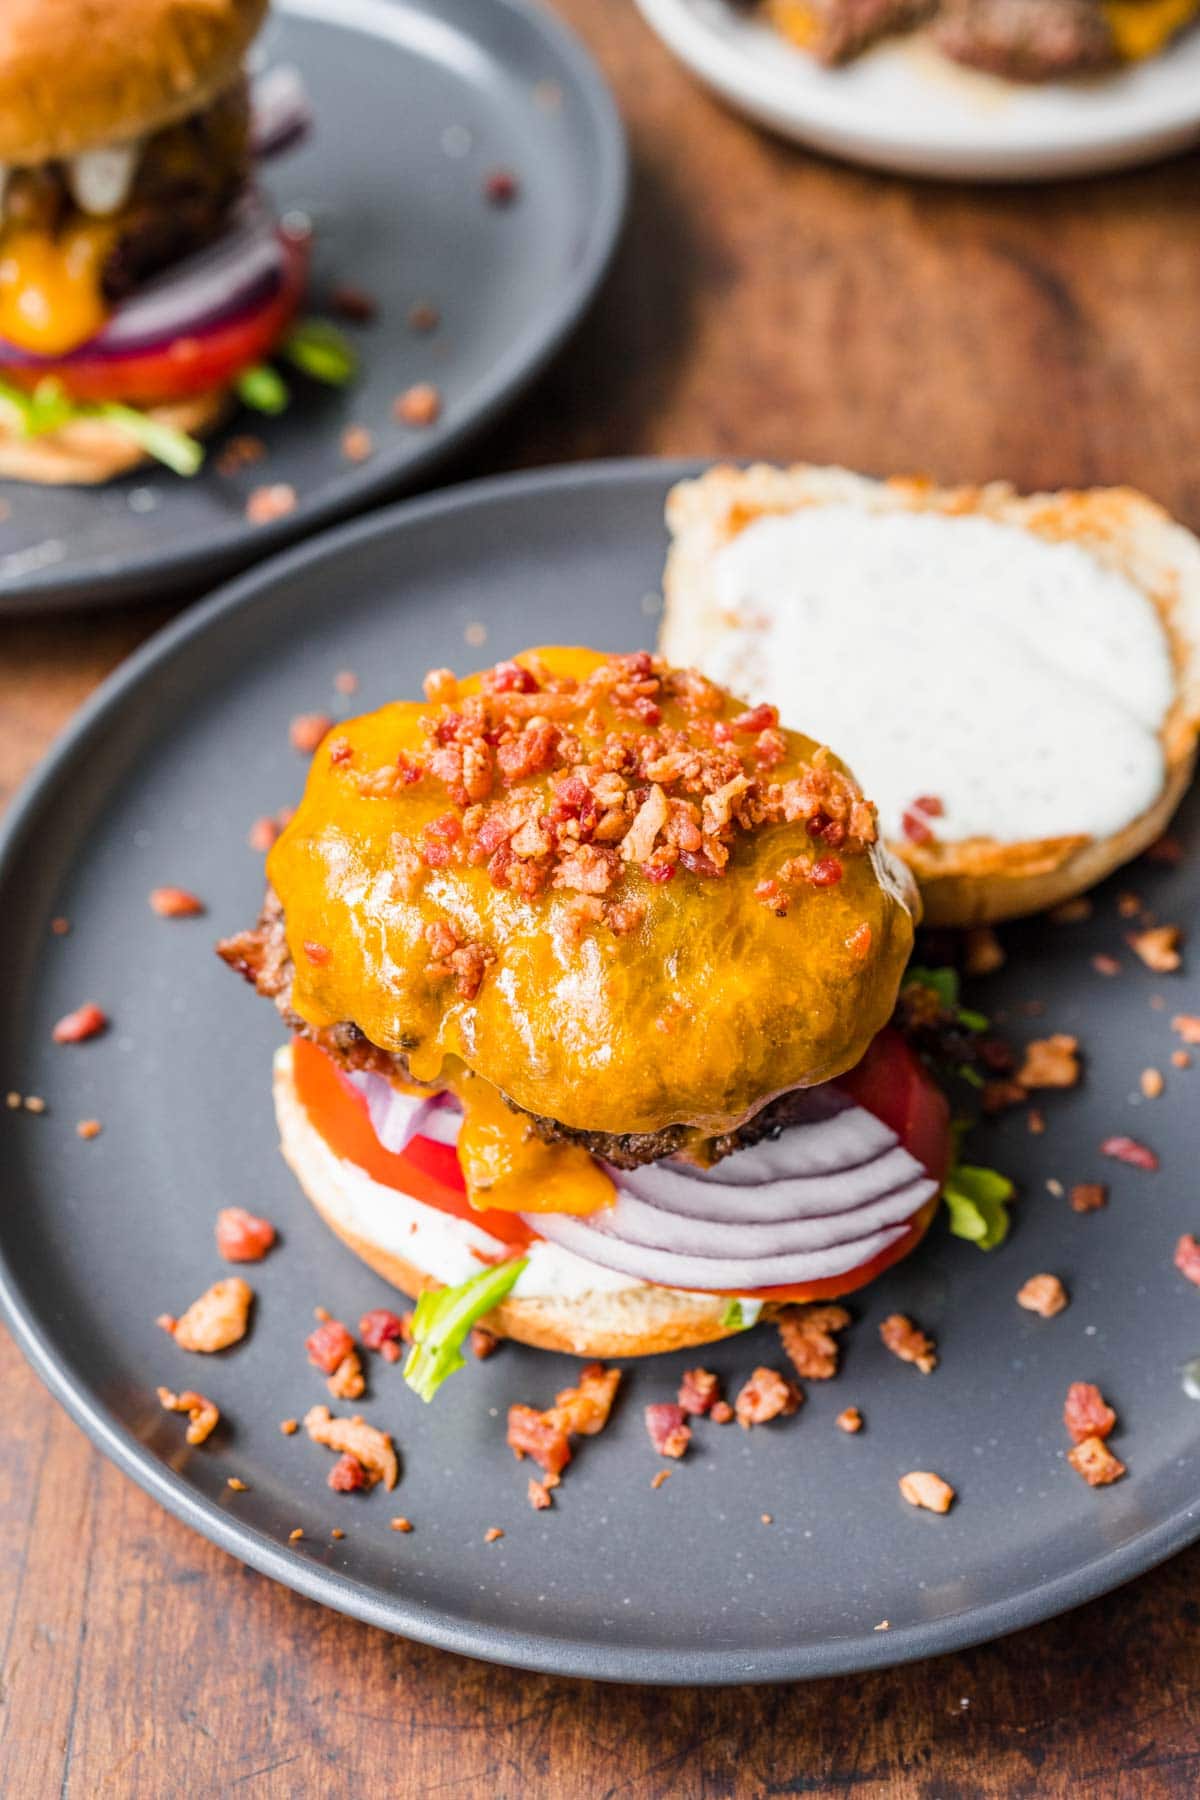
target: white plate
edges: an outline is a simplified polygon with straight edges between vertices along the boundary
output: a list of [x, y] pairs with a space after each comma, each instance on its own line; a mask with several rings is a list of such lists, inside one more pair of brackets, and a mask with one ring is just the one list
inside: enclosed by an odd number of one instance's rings
[[636, 0], [646, 20], [689, 69], [732, 105], [788, 137], [844, 158], [908, 174], [956, 179], [1043, 179], [1103, 171], [1155, 159], [1200, 139], [1200, 27], [1192, 29], [1160, 55], [1122, 71], [1099, 78], [1034, 86], [1010, 83], [956, 66], [938, 55], [920, 33], [879, 46], [845, 68], [830, 71], [788, 43], [773, 28], [726, 0]]

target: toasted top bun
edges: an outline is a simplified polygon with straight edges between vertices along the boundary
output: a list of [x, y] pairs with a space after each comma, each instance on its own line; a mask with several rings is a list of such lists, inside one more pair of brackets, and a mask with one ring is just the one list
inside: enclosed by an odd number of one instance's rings
[[233, 78], [266, 13], [266, 0], [107, 0], [5, 0], [0, 9], [0, 163], [29, 166], [147, 135], [205, 106]]
[[[50, 434], [28, 437], [13, 433], [0, 424], [0, 477], [45, 485], [98, 485], [152, 461], [133, 438], [105, 419], [79, 418]], [[228, 394], [222, 389], [142, 410], [149, 419], [196, 437], [205, 435], [216, 428], [228, 407]]]
[[[616, 1286], [604, 1283], [607, 1271], [596, 1269], [597, 1287], [591, 1291], [507, 1298], [483, 1321], [490, 1331], [541, 1348], [598, 1358], [656, 1353], [702, 1345], [730, 1335], [742, 1327], [728, 1325], [729, 1296], [692, 1292], [645, 1283]], [[444, 1284], [420, 1263], [420, 1236], [378, 1223], [404, 1206], [416, 1218], [431, 1216], [445, 1229], [477, 1234], [479, 1230], [373, 1181], [363, 1171], [339, 1158], [315, 1127], [296, 1090], [290, 1047], [275, 1054], [273, 1090], [282, 1153], [308, 1199], [334, 1233], [376, 1273], [411, 1297]], [[940, 1203], [934, 1198], [913, 1219], [909, 1235], [898, 1242], [886, 1261], [897, 1261], [919, 1244]], [[851, 1292], [868, 1278], [858, 1271], [849, 1273], [840, 1292]], [[767, 1320], [780, 1312], [779, 1302], [766, 1302], [760, 1316]], [[831, 1299], [829, 1282], [810, 1298]], [[885, 1265], [881, 1260], [871, 1270], [879, 1273]]]
[[[1055, 542], [1074, 542], [1141, 588], [1157, 613], [1170, 648], [1176, 690], [1161, 731], [1164, 773], [1161, 791], [1139, 816], [1107, 837], [1077, 835], [1018, 842], [982, 837], [918, 844], [899, 838], [888, 847], [909, 865], [920, 887], [927, 925], [962, 926], [1030, 914], [1061, 902], [1095, 884], [1160, 836], [1191, 781], [1200, 726], [1200, 542], [1153, 501], [1129, 488], [1018, 495], [1006, 484], [944, 490], [917, 478], [875, 481], [842, 469], [800, 465], [784, 469], [761, 465], [742, 470], [719, 466], [671, 490], [666, 513], [673, 539], [664, 576], [665, 611], [660, 648], [670, 660], [710, 669], [714, 648], [731, 631], [751, 628], [724, 615], [715, 589], [714, 564], [718, 552], [756, 518], [825, 506], [851, 506], [869, 513], [902, 511], [988, 518]], [[920, 707], [921, 695], [916, 692], [899, 703]]]

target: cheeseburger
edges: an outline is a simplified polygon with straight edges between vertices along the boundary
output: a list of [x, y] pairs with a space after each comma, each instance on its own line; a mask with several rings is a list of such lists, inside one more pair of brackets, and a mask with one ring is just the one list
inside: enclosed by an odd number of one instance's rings
[[490, 1328], [534, 1345], [599, 1356], [675, 1349], [720, 1338], [782, 1302], [834, 1297], [858, 1287], [916, 1246], [930, 1221], [948, 1161], [946, 1098], [891, 1021], [913, 937], [914, 890], [877, 841], [874, 809], [832, 752], [698, 675], [648, 655], [554, 648], [528, 653], [460, 682], [446, 669], [426, 677], [424, 703], [401, 702], [335, 727], [315, 754], [301, 806], [269, 854], [267, 903], [257, 926], [219, 945], [220, 954], [278, 1006], [292, 1039], [276, 1058], [274, 1088], [283, 1153], [309, 1198], [337, 1234], [379, 1273], [411, 1295], [438, 1288], [459, 1330], [486, 1311]]
[[153, 456], [188, 474], [201, 460], [196, 436], [214, 426], [238, 382], [276, 348], [292, 321], [305, 284], [305, 246], [281, 233], [262, 200], [251, 192], [251, 115], [243, 58], [266, 13], [264, 0], [7, 0], [0, 9], [0, 475], [51, 483], [103, 481]]

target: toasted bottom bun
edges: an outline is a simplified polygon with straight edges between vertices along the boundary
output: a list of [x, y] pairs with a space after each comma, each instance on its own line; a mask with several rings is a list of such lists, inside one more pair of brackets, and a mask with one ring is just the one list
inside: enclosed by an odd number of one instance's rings
[[[597, 1358], [648, 1354], [690, 1348], [737, 1334], [721, 1323], [729, 1307], [729, 1296], [699, 1294], [646, 1284], [612, 1291], [601, 1289], [570, 1297], [507, 1298], [483, 1321], [490, 1331], [535, 1347]], [[376, 1273], [411, 1297], [443, 1284], [414, 1263], [366, 1235], [357, 1223], [351, 1183], [369, 1179], [336, 1156], [313, 1124], [295, 1089], [290, 1049], [276, 1056], [273, 1089], [282, 1153], [308, 1199], [335, 1234]], [[935, 1198], [914, 1218], [914, 1234], [897, 1255], [906, 1254], [920, 1241], [938, 1206]], [[394, 1199], [429, 1215], [437, 1210], [409, 1197], [394, 1194]], [[766, 1302], [759, 1317], [770, 1319], [782, 1309], [779, 1302]], [[850, 1271], [843, 1292], [859, 1285]], [[382, 1196], [394, 1192], [371, 1183]], [[834, 1297], [823, 1290], [818, 1298]]]
[[[0, 477], [47, 485], [98, 485], [129, 472], [152, 460], [127, 433], [103, 418], [79, 418], [55, 432], [27, 438], [0, 426]], [[227, 390], [213, 391], [143, 410], [149, 419], [193, 436], [204, 436], [216, 428], [229, 406]]]

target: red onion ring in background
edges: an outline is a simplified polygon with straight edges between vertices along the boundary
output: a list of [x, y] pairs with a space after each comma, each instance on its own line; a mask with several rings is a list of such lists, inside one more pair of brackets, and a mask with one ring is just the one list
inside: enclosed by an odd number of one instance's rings
[[270, 157], [297, 141], [306, 134], [312, 122], [312, 112], [302, 75], [293, 65], [273, 65], [254, 77], [251, 86], [251, 151], [259, 159]]
[[384, 1076], [352, 1070], [344, 1077], [365, 1099], [372, 1128], [384, 1149], [394, 1154], [401, 1154], [415, 1136], [422, 1136], [433, 1141], [452, 1144], [456, 1142], [461, 1119], [457, 1105], [452, 1096], [442, 1093], [426, 1096], [414, 1096], [397, 1089]]

